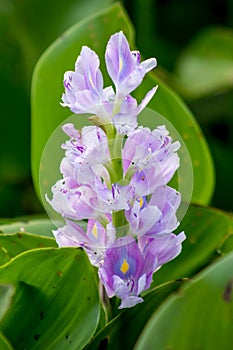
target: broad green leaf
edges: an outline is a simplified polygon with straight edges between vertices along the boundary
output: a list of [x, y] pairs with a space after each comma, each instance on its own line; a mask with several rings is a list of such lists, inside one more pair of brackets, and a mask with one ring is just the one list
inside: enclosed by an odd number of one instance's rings
[[0, 268], [0, 283], [15, 284], [17, 288], [14, 298], [8, 311], [5, 315], [1, 323], [1, 331], [10, 341], [15, 349], [28, 349], [32, 350], [37, 349], [82, 349], [94, 333], [98, 323], [100, 311], [99, 299], [95, 273], [94, 269], [90, 264], [86, 255], [81, 249], [67, 248], [60, 249], [46, 248], [26, 252], [13, 259], [7, 264]]
[[[118, 4], [116, 4], [95, 16], [90, 17], [78, 23], [72, 27], [53, 43], [41, 57], [36, 66], [34, 71], [32, 83], [32, 171], [37, 194], [40, 195], [39, 190], [39, 173], [41, 156], [48, 140], [52, 133], [70, 114], [68, 110], [63, 108], [59, 104], [63, 90], [62, 82], [64, 72], [73, 69], [75, 61], [83, 44], [89, 46], [97, 52], [100, 57], [106, 85], [110, 84], [106, 74], [106, 70], [104, 66], [104, 55], [106, 44], [111, 34], [119, 30], [123, 30], [129, 41], [132, 48], [134, 47], [132, 27], [123, 8]], [[172, 123], [184, 141], [190, 154], [194, 173], [194, 187], [192, 200], [197, 203], [204, 204], [208, 203], [212, 194], [214, 182], [214, 178], [212, 160], [206, 143], [200, 129], [191, 114], [179, 98], [168, 88], [156, 78], [152, 75], [145, 78], [143, 83], [136, 92], [136, 95], [140, 101], [151, 87], [159, 82], [159, 88], [157, 93], [150, 105], [155, 110], [160, 113]], [[81, 126], [88, 121], [82, 118], [84, 117], [77, 116]], [[151, 120], [148, 125], [153, 127], [155, 121]], [[187, 181], [190, 181], [187, 176]]]
[[205, 29], [200, 32], [192, 41], [182, 54], [177, 64], [176, 73], [178, 80], [183, 90], [184, 96], [192, 98], [196, 98], [211, 93], [228, 89], [233, 87], [232, 70], [233, 72], [233, 29], [217, 27]]
[[210, 350], [229, 350], [233, 342], [232, 323], [233, 325], [233, 300], [232, 296], [233, 284], [233, 253], [230, 253], [216, 262], [189, 283], [186, 283], [182, 290], [176, 295], [170, 297], [153, 315], [146, 326], [143, 330], [134, 350], [156, 349], [163, 350], [171, 349], [176, 350], [195, 350], [199, 349]]
[[232, 229], [230, 234], [219, 248], [219, 252], [222, 254], [227, 253], [233, 250], [233, 229]]
[[[9, 260], [16, 256], [17, 255], [25, 251], [34, 249], [38, 248], [51, 247], [57, 247], [57, 245], [54, 239], [26, 233], [19, 232], [15, 234], [0, 234], [0, 247], [4, 249], [4, 252], [7, 252], [7, 257], [8, 255]], [[2, 260], [1, 253], [1, 249], [0, 252], [0, 261]]]
[[8, 220], [0, 225], [0, 232], [7, 234], [7, 233], [26, 232], [43, 236], [52, 237], [53, 237], [52, 232], [52, 230], [56, 228], [55, 227], [49, 219], [40, 219], [36, 218], [36, 220], [33, 216], [29, 217], [31, 216], [23, 218], [23, 220], [17, 219], [13, 220], [13, 222]]
[[186, 235], [186, 239], [181, 246], [183, 246], [182, 251], [178, 257], [170, 262], [162, 266], [163, 267], [154, 274], [154, 281], [152, 286], [156, 285], [175, 279], [188, 277], [192, 276], [225, 252], [221, 247], [223, 243], [232, 235], [233, 222], [231, 217], [226, 213], [220, 210], [194, 206], [190, 206], [187, 213], [177, 231], [179, 232], [184, 231]]
[[181, 285], [182, 281], [173, 281], [175, 282], [168, 283], [151, 290], [144, 298], [144, 302], [130, 309], [126, 309], [115, 318], [108, 323], [94, 338], [85, 349], [87, 350], [110, 349], [108, 350], [128, 349], [128, 350], [132, 349], [137, 340], [141, 332], [147, 323], [150, 317], [158, 308], [165, 299]]
[[[12, 297], [15, 291], [14, 286], [9, 284], [0, 284], [0, 322], [1, 320], [8, 309], [10, 305]], [[1, 350], [1, 346], [0, 348]]]
[[4, 335], [0, 333], [0, 349], [3, 350], [14, 350], [10, 343], [9, 342]]
[[10, 260], [10, 258], [8, 254], [8, 253], [4, 248], [0, 247], [0, 266], [4, 264]]

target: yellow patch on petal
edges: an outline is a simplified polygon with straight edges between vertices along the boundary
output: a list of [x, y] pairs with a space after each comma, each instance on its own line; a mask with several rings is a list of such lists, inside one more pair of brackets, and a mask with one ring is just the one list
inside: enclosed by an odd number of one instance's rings
[[119, 61], [119, 70], [121, 73], [123, 66], [123, 62], [120, 56]]
[[92, 87], [95, 88], [94, 83], [92, 79], [92, 77], [90, 73], [89, 74], [89, 80], [91, 84]]
[[139, 202], [140, 208], [143, 206], [144, 202], [143, 198], [141, 197]]
[[92, 230], [93, 231], [91, 231], [95, 238], [98, 238], [98, 230], [96, 224], [94, 224]]
[[129, 267], [129, 265], [125, 258], [124, 259], [124, 260], [122, 264], [120, 269], [124, 274], [128, 271]]

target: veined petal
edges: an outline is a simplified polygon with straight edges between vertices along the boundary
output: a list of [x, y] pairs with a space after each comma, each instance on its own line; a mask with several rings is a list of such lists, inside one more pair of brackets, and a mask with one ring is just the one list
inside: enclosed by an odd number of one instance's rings
[[92, 91], [88, 90], [84, 90], [82, 91], [78, 91], [76, 94], [76, 101], [73, 107], [69, 108], [75, 113], [87, 113], [100, 114], [100, 109], [104, 107], [101, 106], [101, 102], [98, 95], [97, 95]]
[[147, 234], [150, 236], [154, 236], [160, 234], [170, 233], [174, 231], [178, 227], [179, 223], [176, 216], [176, 212], [180, 204], [181, 198], [180, 193], [174, 189], [168, 186], [162, 186], [157, 188], [150, 198], [149, 205], [155, 205], [159, 208], [162, 213], [161, 218], [148, 230]]
[[142, 291], [149, 287], [152, 279], [153, 269], [156, 265], [156, 258], [149, 252], [149, 257], [144, 257], [135, 240], [131, 236], [126, 236], [116, 240], [116, 241], [111, 247], [107, 249], [103, 264], [99, 270], [99, 276], [106, 289], [108, 296], [111, 297], [115, 295], [122, 300], [121, 304], [119, 308], [126, 308], [131, 307], [144, 300], [138, 296]]
[[75, 72], [79, 74], [84, 77], [83, 78], [85, 83], [85, 89], [89, 90], [97, 94], [98, 96], [101, 92], [102, 94], [103, 86], [103, 78], [101, 73], [99, 69], [100, 62], [98, 57], [96, 53], [88, 47], [87, 46], [83, 46], [81, 52], [76, 61], [75, 66]]
[[62, 95], [62, 106], [69, 107], [71, 111], [77, 114], [88, 113], [101, 114], [103, 108], [99, 108], [102, 103], [103, 85], [103, 79], [102, 74], [99, 68], [100, 63], [97, 54], [87, 46], [83, 46], [81, 52], [76, 61], [75, 66], [75, 72], [69, 71], [64, 74], [64, 80], [65, 94]]
[[156, 257], [157, 261], [159, 267], [173, 259], [180, 254], [182, 247], [182, 243], [186, 238], [186, 237], [183, 231], [179, 235], [171, 234], [173, 233], [155, 236], [152, 238], [144, 236], [139, 239], [139, 245], [143, 251], [143, 255], [151, 254]]
[[116, 95], [117, 101], [122, 101], [123, 99], [140, 85], [146, 73], [152, 69], [156, 66], [156, 59], [151, 58], [140, 64], [140, 53], [136, 51], [130, 51], [129, 43], [128, 42], [122, 31], [121, 32], [114, 34], [110, 39], [107, 45], [105, 57], [108, 72], [116, 88]]
[[[73, 246], [80, 247], [80, 244], [77, 236], [75, 231], [75, 234], [70, 230], [66, 227], [68, 226], [66, 225], [62, 227], [57, 229], [58, 230], [52, 230], [52, 232], [59, 247], [71, 247]], [[78, 231], [84, 238], [85, 234], [81, 227], [78, 227], [77, 231]]]
[[76, 129], [75, 128], [73, 124], [71, 123], [67, 123], [62, 126], [62, 130], [71, 138], [73, 138], [77, 140], [78, 140], [82, 137], [81, 136], [80, 132]]
[[106, 63], [108, 72], [111, 78], [116, 86], [126, 79], [134, 69], [135, 64], [130, 50], [128, 42], [122, 31], [118, 33], [112, 35], [107, 45], [105, 56]]
[[138, 201], [136, 200], [134, 205], [130, 211], [126, 212], [126, 218], [130, 224], [130, 232], [138, 237], [142, 235], [151, 229], [159, 219], [160, 218], [162, 214], [160, 210], [155, 206], [147, 206], [142, 209], [138, 208]]

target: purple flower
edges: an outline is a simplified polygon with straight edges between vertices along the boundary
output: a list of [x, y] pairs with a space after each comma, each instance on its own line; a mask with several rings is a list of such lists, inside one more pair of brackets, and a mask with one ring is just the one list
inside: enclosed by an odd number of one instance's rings
[[117, 239], [113, 245], [106, 250], [104, 261], [100, 266], [99, 271], [99, 276], [106, 290], [107, 294], [110, 298], [116, 296], [122, 300], [119, 308], [128, 308], [142, 302], [144, 300], [138, 295], [149, 288], [152, 281], [153, 273], [164, 264], [173, 259], [181, 252], [181, 244], [185, 238], [183, 231], [179, 235], [169, 234], [159, 236], [155, 238], [147, 238], [144, 236], [138, 240], [138, 244], [133, 238], [128, 236]]
[[109, 297], [118, 296], [121, 300], [121, 304], [119, 308], [128, 308], [142, 302], [144, 300], [138, 295], [143, 291], [150, 287], [153, 272], [157, 267], [155, 258], [152, 254], [148, 254], [148, 256], [144, 257], [136, 242], [132, 237], [126, 236], [127, 237], [120, 238], [116, 240], [113, 246], [107, 249], [103, 265], [99, 269], [99, 275]]
[[178, 227], [179, 223], [176, 216], [176, 212], [180, 204], [181, 198], [180, 193], [174, 189], [168, 186], [162, 186], [157, 188], [150, 198], [149, 205], [154, 206], [154, 205], [160, 210], [162, 214], [161, 216], [148, 231], [146, 235], [155, 235], [159, 234], [170, 233], [174, 231]]
[[47, 195], [46, 198], [47, 200], [55, 211], [61, 214], [64, 218], [69, 219], [75, 220], [92, 219], [104, 219], [105, 217], [104, 213], [101, 210], [98, 199], [96, 193], [91, 186], [87, 185], [80, 185], [75, 182], [72, 178], [65, 178], [58, 181], [52, 188], [53, 198], [50, 200]]
[[59, 247], [66, 247], [73, 246], [82, 247], [86, 252], [92, 264], [93, 265], [99, 267], [105, 256], [105, 252], [108, 247], [114, 243], [115, 239], [115, 230], [110, 223], [106, 225], [106, 228], [101, 225], [98, 221], [89, 219], [87, 224], [86, 233], [81, 226], [74, 222], [69, 220], [66, 221], [66, 225], [63, 227], [53, 231], [56, 241]]
[[108, 172], [107, 171], [102, 164], [108, 162], [110, 158], [107, 139], [105, 134], [101, 128], [94, 126], [83, 127], [81, 132], [80, 132], [74, 128], [73, 124], [68, 123], [62, 127], [63, 131], [71, 138], [63, 144], [62, 147], [65, 151], [65, 155], [60, 165], [60, 171], [64, 178], [69, 177], [73, 179], [77, 184], [90, 185], [94, 187], [96, 183], [103, 179], [107, 182], [110, 181]]
[[118, 211], [126, 209], [129, 209], [129, 204], [133, 197], [134, 193], [134, 188], [130, 185], [122, 186], [118, 184], [117, 183], [112, 185], [111, 189], [107, 188], [106, 185], [100, 182], [97, 186], [96, 188], [96, 192], [100, 202], [101, 202], [101, 207], [103, 211], [106, 211], [111, 213], [113, 211]]
[[108, 72], [116, 88], [117, 101], [122, 99], [129, 94], [138, 87], [141, 83], [146, 73], [156, 67], [157, 63], [155, 58], [150, 58], [140, 64], [140, 53], [136, 51], [130, 51], [129, 44], [127, 40], [122, 31], [113, 35], [112, 35], [107, 45], [105, 56], [106, 63]]
[[152, 193], [158, 186], [167, 184], [171, 179], [179, 166], [179, 158], [176, 152], [180, 148], [180, 143], [177, 141], [173, 143], [171, 137], [169, 136], [165, 126], [160, 126], [152, 131], [150, 129], [139, 127], [134, 133], [130, 134], [125, 143], [122, 155], [124, 170], [127, 178], [127, 174], [136, 174], [135, 176], [143, 170], [143, 176], [146, 180], [149, 188], [149, 193]]
[[64, 82], [65, 92], [62, 97], [62, 106], [69, 107], [71, 111], [77, 114], [89, 113], [97, 115], [97, 119], [92, 119], [93, 123], [104, 123], [112, 121], [119, 134], [127, 134], [135, 129], [137, 125], [137, 116], [152, 98], [157, 88], [156, 87], [149, 91], [139, 106], [137, 106], [137, 102], [129, 95], [142, 81], [145, 74], [156, 66], [156, 59], [152, 58], [140, 63], [140, 53], [135, 51], [130, 51], [129, 45], [123, 33], [119, 32], [112, 36], [107, 45], [105, 58], [108, 71], [115, 85], [116, 93], [111, 86], [103, 89], [103, 79], [102, 74], [99, 68], [100, 64], [98, 56], [94, 51], [84, 45], [77, 59], [75, 66], [75, 71], [69, 71], [64, 74]]
[[151, 237], [145, 235], [139, 238], [138, 243], [139, 246], [145, 256], [151, 255], [156, 257], [157, 265], [157, 270], [164, 264], [172, 260], [180, 254], [182, 247], [182, 243], [186, 238], [184, 232], [179, 233], [181, 234], [176, 235], [171, 233], [169, 234], [158, 235]]
[[129, 308], [143, 301], [140, 294], [150, 287], [153, 273], [164, 264], [173, 259], [180, 253], [185, 236], [183, 232], [176, 236], [173, 232], [179, 224], [176, 215], [181, 200], [178, 192], [167, 185], [179, 166], [179, 157], [177, 153], [181, 143], [173, 141], [165, 126], [159, 126], [152, 131], [148, 128], [138, 127], [137, 117], [150, 101], [156, 92], [157, 86], [150, 90], [139, 104], [130, 94], [140, 85], [146, 73], [157, 65], [154, 57], [141, 62], [139, 52], [130, 50], [129, 44], [122, 31], [111, 36], [106, 48], [105, 59], [108, 72], [115, 86], [104, 88], [99, 58], [95, 52], [86, 46], [82, 48], [75, 65], [75, 72], [69, 71], [64, 74], [65, 92], [62, 97], [62, 106], [66, 106], [76, 114], [88, 113], [93, 115], [89, 118], [93, 126], [87, 126], [78, 131], [72, 123], [65, 124], [62, 128], [69, 138], [61, 147], [66, 153], [60, 165], [61, 178], [52, 188], [52, 198], [45, 197], [54, 210], [62, 215], [65, 226], [52, 231], [59, 247], [70, 246], [82, 247], [88, 255], [91, 263], [99, 269], [98, 273], [109, 297], [115, 296], [121, 299], [120, 308]]
[[132, 96], [128, 95], [126, 96], [120, 104], [120, 112], [117, 114], [113, 115], [113, 119], [112, 120], [114, 125], [117, 130], [118, 134], [128, 135], [129, 134], [133, 132], [136, 128], [138, 124], [137, 121], [137, 117], [150, 101], [154, 95], [157, 89], [157, 86], [156, 86], [148, 92], [144, 98], [141, 102], [140, 105], [137, 105], [137, 101]]
[[130, 225], [130, 232], [138, 237], [145, 235], [154, 237], [159, 234], [171, 233], [178, 227], [179, 223], [176, 216], [176, 212], [180, 204], [180, 193], [174, 189], [168, 186], [160, 186], [155, 190], [151, 196], [142, 195], [137, 197], [132, 205], [129, 210], [125, 211], [125, 216]]
[[125, 216], [130, 225], [130, 233], [133, 234], [138, 237], [144, 234], [148, 231], [154, 226], [156, 222], [158, 222], [162, 215], [162, 214], [158, 207], [156, 206], [148, 205], [147, 202], [146, 197], [143, 197], [136, 199], [132, 207], [127, 211], [125, 211]]
[[60, 168], [61, 172], [64, 176], [74, 176], [74, 170], [79, 168], [85, 165], [92, 167], [98, 167], [102, 164], [109, 161], [110, 157], [109, 155], [108, 144], [107, 140], [106, 135], [101, 128], [95, 126], [91, 126], [83, 127], [81, 132], [80, 132], [74, 128], [73, 124], [69, 123], [62, 127], [63, 131], [71, 138], [63, 144], [62, 147], [65, 151], [65, 157], [61, 164]]
[[103, 78], [99, 68], [100, 63], [98, 57], [95, 52], [88, 47], [83, 46], [81, 52], [76, 61], [75, 66], [75, 72], [69, 71], [65, 73], [64, 77], [64, 81], [65, 93], [62, 97], [62, 106], [67, 106], [75, 113], [96, 113], [97, 110], [102, 101], [103, 95]]

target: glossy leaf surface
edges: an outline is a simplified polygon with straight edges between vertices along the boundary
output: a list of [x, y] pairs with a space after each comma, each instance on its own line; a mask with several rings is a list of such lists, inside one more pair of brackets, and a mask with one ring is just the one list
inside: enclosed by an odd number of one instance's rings
[[49, 219], [39, 218], [34, 218], [33, 216], [29, 216], [27, 217], [21, 218], [9, 221], [10, 220], [6, 220], [0, 224], [0, 233], [8, 234], [9, 233], [23, 232], [27, 232], [40, 235], [41, 236], [46, 236], [52, 238], [53, 236], [51, 231], [56, 228], [55, 227], [51, 222]]

